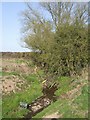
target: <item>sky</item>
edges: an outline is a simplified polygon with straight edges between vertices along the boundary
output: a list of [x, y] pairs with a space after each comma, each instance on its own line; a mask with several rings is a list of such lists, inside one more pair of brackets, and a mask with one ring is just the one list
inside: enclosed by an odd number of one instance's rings
[[26, 7], [24, 2], [3, 2], [2, 5], [2, 47], [0, 47], [0, 51], [3, 52], [29, 52], [30, 50], [26, 48], [22, 47], [23, 42], [21, 40], [22, 35], [21, 32], [21, 26], [22, 28], [20, 19], [21, 15], [21, 10], [22, 12], [25, 8]]
[[[21, 37], [22, 37], [21, 31], [22, 25], [20, 20], [21, 18], [21, 12], [25, 10], [27, 6], [26, 5], [24, 2], [2, 2], [2, 47], [0, 47], [0, 51], [3, 52], [27, 52], [31, 51], [30, 49], [22, 47], [23, 43], [23, 41], [21, 41]], [[40, 13], [41, 11], [40, 7], [39, 7], [37, 1], [36, 3], [32, 4], [34, 3], [31, 4], [35, 6], [32, 7], [38, 8], [38, 11], [40, 8]], [[44, 15], [46, 19], [49, 15], [48, 14], [48, 13], [45, 12], [45, 14], [42, 10], [42, 12]]]
[[[0, 44], [0, 52], [28, 52], [32, 50], [22, 47], [23, 43], [21, 40], [22, 35], [21, 33], [21, 29], [22, 27], [20, 19], [21, 17], [21, 11], [24, 11], [26, 7], [25, 3], [23, 2], [2, 2], [2, 6], [0, 2], [0, 28], [3, 28], [1, 29], [0, 30], [0, 40], [2, 40]], [[43, 12], [44, 16], [47, 17], [49, 16], [48, 13]], [[1, 21], [2, 19], [2, 23]]]

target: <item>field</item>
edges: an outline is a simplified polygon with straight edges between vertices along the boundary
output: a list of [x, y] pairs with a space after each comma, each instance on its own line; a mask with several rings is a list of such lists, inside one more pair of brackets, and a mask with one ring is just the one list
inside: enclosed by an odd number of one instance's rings
[[[22, 108], [19, 106], [20, 102], [23, 102], [30, 103], [38, 97], [42, 95], [42, 82], [41, 82], [45, 75], [44, 71], [40, 69], [40, 68], [33, 64], [32, 60], [28, 59], [20, 58], [10, 58], [9, 56], [5, 57], [7, 58], [3, 57], [2, 62], [2, 72], [0, 72], [0, 74], [2, 81], [2, 117], [5, 118], [21, 118], [29, 111], [26, 109]], [[87, 76], [88, 76], [87, 72], [84, 71], [83, 75], [79, 77], [72, 78], [63, 76], [62, 77], [58, 77], [57, 80], [60, 84], [59, 88], [56, 92], [55, 94], [58, 96], [58, 100], [46, 108], [41, 112], [37, 114], [34, 118], [50, 118], [54, 117], [59, 118], [87, 118], [88, 116], [88, 80]]]

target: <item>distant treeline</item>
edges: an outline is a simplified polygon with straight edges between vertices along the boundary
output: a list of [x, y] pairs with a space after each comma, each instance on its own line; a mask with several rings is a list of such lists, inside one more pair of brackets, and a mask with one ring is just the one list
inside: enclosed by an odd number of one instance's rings
[[32, 53], [30, 52], [1, 52], [2, 56], [2, 58], [6, 58], [4, 57], [9, 58], [30, 58], [30, 57]]

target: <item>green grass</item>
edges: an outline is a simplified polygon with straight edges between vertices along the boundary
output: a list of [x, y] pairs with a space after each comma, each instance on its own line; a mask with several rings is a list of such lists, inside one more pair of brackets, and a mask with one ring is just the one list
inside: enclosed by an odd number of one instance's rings
[[2, 99], [0, 97], [0, 120], [1, 120], [2, 116]]
[[65, 102], [63, 101], [57, 100], [59, 101], [57, 101], [54, 103], [53, 103], [42, 111], [43, 112], [38, 113], [34, 118], [42, 118], [44, 116], [49, 115], [53, 113], [57, 112], [57, 110], [59, 110], [61, 105]]
[[[31, 75], [23, 75], [23, 77], [30, 85], [30, 87], [28, 87], [24, 90], [21, 91], [23, 92], [18, 92], [15, 94], [12, 93], [12, 94], [8, 96], [4, 96], [3, 99], [3, 104], [2, 102], [3, 110], [3, 117], [6, 118], [15, 118], [19, 117], [21, 118], [29, 111], [27, 110], [19, 107], [19, 105], [20, 101], [28, 103], [30, 103], [38, 97], [42, 95], [41, 89], [41, 85], [38, 79], [37, 75], [33, 74]], [[59, 114], [64, 116], [62, 117], [65, 118], [84, 118], [85, 114], [85, 113], [88, 109], [88, 88], [86, 84], [82, 89], [82, 94], [79, 96], [72, 102], [66, 99], [60, 99], [53, 103], [41, 112], [37, 114], [34, 118], [42, 118], [43, 116], [52, 114], [58, 111]], [[71, 90], [72, 87], [70, 87], [71, 79], [68, 77], [60, 77], [62, 78], [58, 78], [59, 83], [60, 81], [60, 86], [58, 90], [56, 91], [56, 95], [59, 96], [62, 94], [64, 94], [70, 90]]]
[[26, 61], [22, 59], [16, 59], [15, 62], [19, 64], [23, 63], [24, 62]]
[[[56, 112], [58, 112], [60, 116], [61, 114], [63, 117], [64, 118], [85, 118], [85, 113], [87, 112], [88, 108], [88, 97], [87, 90], [87, 86], [84, 86], [82, 89], [82, 94], [76, 98], [73, 102], [66, 99], [60, 99], [53, 103], [48, 107], [41, 112], [36, 115], [36, 116], [33, 117], [36, 118], [42, 118], [44, 116], [52, 114]], [[85, 91], [83, 90], [86, 89]]]
[[28, 66], [34, 68], [32, 67], [36, 67], [35, 66], [32, 61], [26, 61], [26, 62]]
[[35, 80], [36, 82], [38, 78], [37, 77], [35, 74], [30, 74], [32, 75], [22, 75], [24, 79], [28, 81], [29, 82], [34, 82], [35, 84]]
[[58, 77], [59, 84], [60, 82], [60, 87], [59, 88], [56, 92], [56, 95], [59, 96], [62, 94], [63, 94], [70, 90], [72, 88], [69, 87], [71, 80], [69, 77], [65, 77], [63, 76], [59, 78]]
[[[3, 117], [6, 118], [12, 118], [23, 117], [23, 114], [27, 113], [28, 111], [29, 110], [21, 109], [19, 106], [20, 101], [28, 103], [32, 102], [34, 100], [39, 96], [41, 96], [42, 92], [41, 94], [41, 86], [38, 80], [35, 78], [36, 80], [31, 83], [30, 87], [28, 87], [24, 90], [21, 91], [23, 92], [17, 92], [16, 94], [12, 93], [11, 95], [5, 96], [4, 95], [2, 104], [3, 108], [2, 110], [3, 114]], [[30, 80], [29, 78], [28, 82]], [[33, 78], [34, 80], [34, 75]]]
[[[87, 110], [88, 106], [88, 86], [86, 85], [82, 87], [82, 94], [81, 95], [77, 97], [77, 100], [76, 98], [74, 102], [77, 104], [79, 103], [79, 108], [82, 110]], [[85, 104], [82, 104], [83, 103]]]
[[[55, 113], [56, 111], [60, 112], [62, 110], [59, 108], [63, 107], [61, 106], [67, 102], [64, 100], [60, 100], [56, 101], [56, 102], [51, 104], [48, 108], [45, 109], [34, 117], [35, 118], [42, 118], [43, 116]], [[58, 96], [60, 96], [60, 95], [65, 93], [70, 90], [70, 89], [69, 85], [71, 80], [69, 77], [67, 77], [61, 76], [63, 77], [59, 77], [58, 80], [60, 84], [60, 86], [58, 90], [57, 90], [55, 94]], [[66, 104], [64, 107], [68, 108], [67, 107]]]
[[[38, 77], [38, 74], [42, 77], [44, 78], [45, 76], [45, 74], [43, 70], [38, 70], [38, 72], [37, 74], [31, 74], [27, 75], [23, 73], [21, 73], [21, 76], [20, 76], [18, 72], [0, 72], [0, 76], [8, 76], [13, 75], [21, 77], [20, 80], [21, 79], [25, 80], [27, 83], [25, 88], [23, 89], [22, 87], [22, 91], [20, 91], [16, 93], [12, 93], [9, 95], [7, 95], [3, 96], [2, 107], [3, 107], [2, 112], [3, 118], [22, 118], [23, 116], [23, 115], [27, 114], [28, 110], [24, 109], [19, 107], [19, 103], [22, 102], [30, 103], [38, 97], [42, 95], [42, 87], [40, 81], [42, 81], [40, 77]], [[80, 95], [72, 101], [68, 100], [67, 98], [65, 99], [59, 99], [55, 102], [53, 103], [35, 116], [33, 117], [36, 118], [42, 118], [43, 116], [52, 114], [56, 112], [57, 112], [65, 118], [84, 118], [86, 113], [88, 109], [88, 87], [89, 86], [85, 85], [82, 87], [82, 91], [81, 95]], [[60, 84], [59, 88], [56, 92], [55, 94], [58, 96], [65, 94], [69, 91], [73, 89], [78, 85], [80, 81], [78, 80], [73, 80], [74, 86], [71, 86], [72, 80], [72, 79], [68, 77], [62, 76], [63, 77], [58, 77], [57, 79]], [[19, 64], [21, 64], [23, 62], [28, 63], [26, 64], [30, 67], [35, 67], [35, 65], [31, 63], [33, 62], [20, 60], [17, 59], [15, 62]], [[0, 104], [1, 106], [1, 102]], [[29, 85], [31, 86], [28, 86]]]
[[0, 72], [0, 76], [2, 76], [2, 72]]
[[82, 92], [81, 95], [76, 98], [71, 104], [72, 105], [68, 105], [71, 106], [69, 108], [71, 109], [68, 109], [68, 113], [67, 115], [65, 111], [64, 115], [66, 117], [72, 117], [76, 118], [74, 117], [81, 118], [88, 117], [84, 114], [88, 111], [88, 86], [86, 85], [82, 88]]
[[8, 76], [13, 75], [19, 75], [19, 73], [14, 71], [15, 72], [2, 72], [4, 71], [0, 72], [0, 75], [5, 76], [7, 76], [10, 75]]

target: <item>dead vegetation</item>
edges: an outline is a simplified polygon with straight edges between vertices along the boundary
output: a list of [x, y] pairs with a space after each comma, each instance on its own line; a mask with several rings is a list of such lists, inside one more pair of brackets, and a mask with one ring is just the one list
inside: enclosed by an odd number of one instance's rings
[[[9, 60], [3, 59], [2, 66], [2, 71], [7, 72], [17, 72], [22, 73], [29, 74], [33, 73], [33, 69], [28, 67], [28, 66], [25, 62], [21, 62], [19, 65], [16, 61], [15, 63], [15, 59], [11, 59], [11, 61]], [[21, 60], [23, 59], [18, 59]]]
[[[23, 59], [17, 59], [19, 60], [17, 63], [15, 58], [11, 58], [7, 59], [3, 58], [2, 65], [2, 72], [4, 72], [8, 73], [15, 72], [19, 74], [20, 76], [20, 77], [17, 75], [9, 74], [11, 75], [6, 74], [8, 75], [3, 75], [1, 79], [0, 77], [0, 83], [2, 80], [2, 88], [0, 85], [0, 89], [2, 90], [3, 95], [9, 95], [11, 93], [17, 93], [18, 91], [22, 91], [22, 87], [24, 89], [27, 85], [28, 87], [27, 81], [23, 80], [23, 79], [20, 74], [22, 73], [23, 74], [27, 74], [25, 75], [32, 74], [36, 74], [38, 69], [38, 68], [34, 66], [35, 67], [31, 67], [25, 62], [23, 62]], [[71, 101], [69, 102], [70, 106], [74, 100], [79, 96], [82, 94], [82, 88], [83, 86], [88, 84], [88, 71], [87, 69], [83, 69], [81, 75], [82, 73], [81, 77], [78, 77], [77, 81], [76, 78], [72, 78], [74, 79], [73, 82], [72, 81], [68, 87], [70, 86], [72, 89], [63, 94], [60, 94], [59, 99]], [[43, 120], [49, 118], [61, 118], [63, 117], [63, 113], [58, 113], [58, 111], [55, 112], [55, 113], [48, 115], [47, 114], [43, 116]], [[36, 105], [31, 109], [33, 109], [37, 110]], [[83, 115], [82, 116], [87, 113], [82, 111], [81, 111]], [[73, 106], [72, 108], [76, 110], [77, 108]], [[46, 103], [49, 100], [45, 100], [45, 105]], [[38, 107], [40, 107], [39, 105], [38, 103]]]
[[21, 91], [22, 89], [22, 87], [24, 87], [26, 83], [24, 82], [26, 81], [22, 80], [17, 76], [12, 75], [10, 76], [3, 76], [2, 79], [2, 93], [3, 95], [7, 94], [5, 95], [12, 93], [10, 92], [16, 93], [17, 91]]
[[55, 111], [55, 113], [45, 116], [44, 116], [42, 120], [47, 120], [47, 119], [51, 120], [53, 118], [58, 118], [56, 119], [61, 118], [62, 118], [62, 113], [60, 116], [57, 111], [56, 113]]

